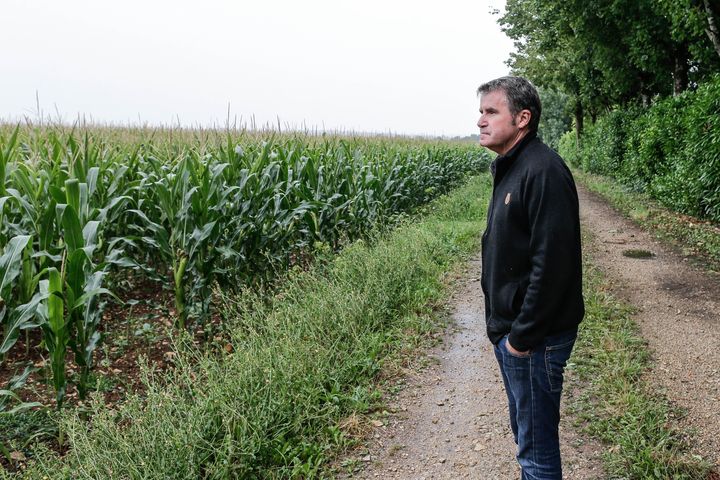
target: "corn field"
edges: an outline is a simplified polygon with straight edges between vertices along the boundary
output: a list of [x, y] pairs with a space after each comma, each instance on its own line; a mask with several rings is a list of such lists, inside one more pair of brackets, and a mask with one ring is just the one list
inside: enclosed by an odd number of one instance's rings
[[[23, 332], [40, 328], [42, 348], [46, 351], [58, 408], [62, 405], [68, 385], [66, 360], [70, 354], [79, 370], [77, 389], [81, 399], [87, 394], [94, 353], [107, 334], [101, 324], [106, 304], [131, 300], [115, 280], [124, 271], [133, 271], [157, 282], [174, 295], [174, 319], [178, 330], [206, 320], [212, 311], [213, 288], [227, 289], [268, 282], [301, 255], [307, 255], [319, 244], [335, 249], [391, 221], [455, 187], [467, 174], [482, 171], [488, 159], [472, 145], [402, 139], [321, 137], [296, 134], [196, 131], [158, 131], [100, 128], [74, 129], [62, 127], [0, 127], [0, 321], [2, 325], [0, 359], [4, 360]], [[22, 403], [9, 387], [0, 393], [1, 408], [30, 408], [34, 403]]]

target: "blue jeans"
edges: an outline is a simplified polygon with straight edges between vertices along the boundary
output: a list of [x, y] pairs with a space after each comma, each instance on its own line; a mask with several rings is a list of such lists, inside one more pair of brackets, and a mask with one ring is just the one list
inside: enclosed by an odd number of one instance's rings
[[562, 474], [559, 443], [560, 398], [562, 390], [564, 369], [572, 350], [578, 332], [574, 330], [546, 337], [543, 343], [533, 348], [529, 354], [521, 356], [510, 353], [506, 347], [507, 335], [493, 348], [500, 367], [508, 399], [511, 426], [517, 448], [517, 458], [522, 470], [521, 480], [562, 480]]

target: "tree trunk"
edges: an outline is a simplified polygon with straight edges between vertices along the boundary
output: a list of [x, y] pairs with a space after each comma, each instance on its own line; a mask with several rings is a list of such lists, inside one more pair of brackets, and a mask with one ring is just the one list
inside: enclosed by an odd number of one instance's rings
[[711, 0], [703, 0], [703, 4], [708, 21], [708, 27], [706, 30], [706, 32], [712, 42], [717, 54], [720, 56], [720, 31], [718, 28], [716, 17], [716, 8], [711, 4]]
[[583, 108], [580, 99], [576, 99], [575, 106], [575, 110], [574, 114], [575, 118], [576, 143], [579, 149], [580, 143], [580, 138], [583, 132]]
[[676, 96], [683, 92], [688, 86], [688, 47], [686, 43], [682, 43], [678, 47], [675, 53], [673, 77], [673, 94]]

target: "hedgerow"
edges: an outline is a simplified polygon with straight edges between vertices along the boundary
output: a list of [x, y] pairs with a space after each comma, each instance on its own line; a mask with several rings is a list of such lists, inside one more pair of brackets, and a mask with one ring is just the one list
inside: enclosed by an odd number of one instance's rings
[[713, 80], [704, 84], [695, 91], [687, 91], [680, 95], [656, 101], [648, 109], [626, 108], [610, 112], [585, 129], [578, 148], [573, 133], [567, 132], [560, 142], [560, 153], [571, 163], [589, 172], [613, 177], [635, 190], [647, 193], [664, 205], [682, 213], [720, 222], [720, 75]]

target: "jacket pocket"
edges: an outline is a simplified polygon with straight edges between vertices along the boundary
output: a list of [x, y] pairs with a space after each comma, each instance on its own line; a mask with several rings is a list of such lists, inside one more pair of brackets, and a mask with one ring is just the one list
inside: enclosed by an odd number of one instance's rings
[[515, 316], [519, 315], [524, 301], [528, 286], [526, 282], [521, 282], [517, 284], [517, 285], [513, 295], [511, 304], [512, 312]]
[[503, 318], [509, 320], [513, 319], [519, 315], [524, 299], [527, 287], [525, 282], [509, 282], [499, 289], [497, 297], [494, 303], [494, 308], [499, 315]]

